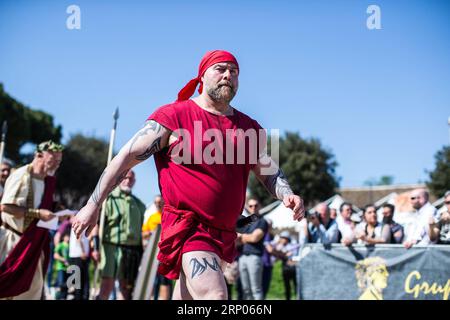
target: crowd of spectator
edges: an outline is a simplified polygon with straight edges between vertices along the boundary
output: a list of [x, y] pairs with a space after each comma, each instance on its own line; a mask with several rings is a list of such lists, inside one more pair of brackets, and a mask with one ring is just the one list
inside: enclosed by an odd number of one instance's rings
[[[413, 210], [408, 219], [401, 224], [395, 221], [396, 210], [394, 205], [386, 203], [378, 207], [373, 204], [367, 204], [359, 214], [350, 202], [343, 202], [338, 209], [331, 208], [325, 203], [319, 203], [311, 210], [300, 224], [300, 231], [296, 240], [287, 229], [274, 236], [271, 221], [265, 220], [262, 215], [257, 222], [249, 226], [243, 233], [239, 235], [236, 244], [240, 254], [234, 263], [229, 265], [225, 274], [229, 289], [230, 300], [232, 297], [232, 284], [236, 287], [237, 299], [265, 299], [271, 283], [273, 266], [276, 261], [281, 261], [281, 268], [286, 300], [292, 299], [292, 288], [296, 293], [296, 264], [298, 260], [301, 248], [308, 243], [320, 243], [327, 247], [333, 244], [341, 244], [345, 246], [359, 245], [374, 246], [381, 244], [399, 244], [408, 249], [414, 246], [424, 246], [434, 244], [450, 244], [450, 190], [444, 194], [444, 203], [447, 208], [440, 213], [429, 201], [429, 193], [424, 189], [415, 189], [410, 192], [409, 200]], [[259, 214], [260, 205], [257, 199], [248, 199], [247, 208], [249, 214]], [[380, 209], [382, 213], [381, 220], [377, 214]]]
[[[336, 218], [332, 218], [330, 208], [324, 203], [317, 204], [313, 214], [308, 214], [307, 219], [303, 224], [299, 236], [299, 243], [321, 243], [325, 244], [338, 243], [348, 246], [355, 244], [375, 245], [380, 244], [401, 244], [408, 249], [415, 245], [444, 244], [449, 244], [449, 230], [450, 190], [445, 193], [445, 203], [447, 210], [440, 213], [429, 201], [429, 193], [423, 189], [415, 189], [410, 192], [410, 201], [414, 210], [410, 214], [409, 219], [402, 225], [395, 221], [395, 206], [388, 203], [384, 204], [379, 208], [372, 204], [366, 205], [362, 211], [362, 216], [357, 215], [353, 210], [353, 205], [348, 202], [342, 203]], [[382, 220], [377, 220], [377, 212], [380, 208], [382, 212]]]

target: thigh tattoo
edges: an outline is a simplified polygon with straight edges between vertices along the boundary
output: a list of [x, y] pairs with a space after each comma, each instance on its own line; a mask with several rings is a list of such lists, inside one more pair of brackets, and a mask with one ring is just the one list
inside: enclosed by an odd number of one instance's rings
[[193, 266], [192, 269], [191, 278], [193, 278], [196, 276], [200, 276], [208, 267], [213, 270], [216, 271], [220, 270], [220, 266], [216, 258], [214, 256], [212, 259], [212, 263], [208, 262], [207, 258], [201, 258], [203, 259], [203, 263], [202, 263], [196, 258], [192, 258], [190, 262]]

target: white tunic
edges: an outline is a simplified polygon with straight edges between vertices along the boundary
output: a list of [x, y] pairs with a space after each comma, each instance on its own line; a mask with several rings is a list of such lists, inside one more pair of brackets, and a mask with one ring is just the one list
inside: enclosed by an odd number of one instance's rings
[[[33, 190], [34, 194], [33, 198], [34, 208], [39, 208], [43, 196], [45, 185], [43, 180], [34, 178], [27, 172], [28, 164], [16, 170], [10, 175], [5, 184], [3, 196], [1, 202], [3, 204], [13, 204], [22, 207], [27, 207], [27, 198], [29, 191], [29, 179], [32, 179]], [[42, 252], [30, 289], [18, 296], [11, 299], [40, 299], [43, 286], [43, 279], [42, 266], [44, 259], [44, 254]], [[3, 225], [0, 229], [0, 264], [6, 259], [9, 253], [20, 240], [20, 236], [13, 232], [5, 229]], [[21, 233], [24, 232], [24, 218], [17, 218], [6, 212], [1, 212], [2, 221]]]

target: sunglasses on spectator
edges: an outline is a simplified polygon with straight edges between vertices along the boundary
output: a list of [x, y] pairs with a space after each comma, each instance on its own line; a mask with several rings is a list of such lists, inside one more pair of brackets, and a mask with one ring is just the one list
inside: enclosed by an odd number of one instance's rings
[[420, 198], [418, 197], [412, 197], [409, 199], [414, 200]]
[[450, 201], [446, 201], [444, 202], [446, 205], [450, 205]]
[[249, 208], [257, 207], [258, 205], [259, 204], [256, 204], [252, 205], [248, 205]]

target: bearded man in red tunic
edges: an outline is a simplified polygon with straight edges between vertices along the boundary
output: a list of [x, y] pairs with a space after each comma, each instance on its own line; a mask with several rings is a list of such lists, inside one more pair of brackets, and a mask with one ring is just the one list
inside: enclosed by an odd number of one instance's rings
[[[78, 237], [85, 230], [88, 235], [97, 223], [101, 203], [132, 167], [154, 155], [161, 193], [165, 204], [163, 209], [161, 239], [159, 243], [159, 273], [171, 279], [177, 279], [173, 299], [227, 299], [227, 291], [223, 271], [226, 263], [232, 263], [235, 257], [236, 223], [244, 208], [247, 184], [250, 171], [254, 172], [256, 176], [272, 195], [293, 210], [293, 219], [300, 221], [304, 216], [303, 200], [293, 193], [283, 173], [265, 151], [266, 137], [263, 128], [254, 120], [229, 104], [238, 90], [239, 65], [235, 57], [227, 51], [215, 50], [206, 53], [200, 64], [197, 77], [193, 79], [179, 92], [177, 101], [159, 108], [149, 116], [145, 125], [121, 150], [105, 170], [87, 204], [76, 217], [72, 225]], [[191, 99], [198, 85], [200, 95]], [[246, 242], [245, 235], [239, 235], [241, 241]]]

